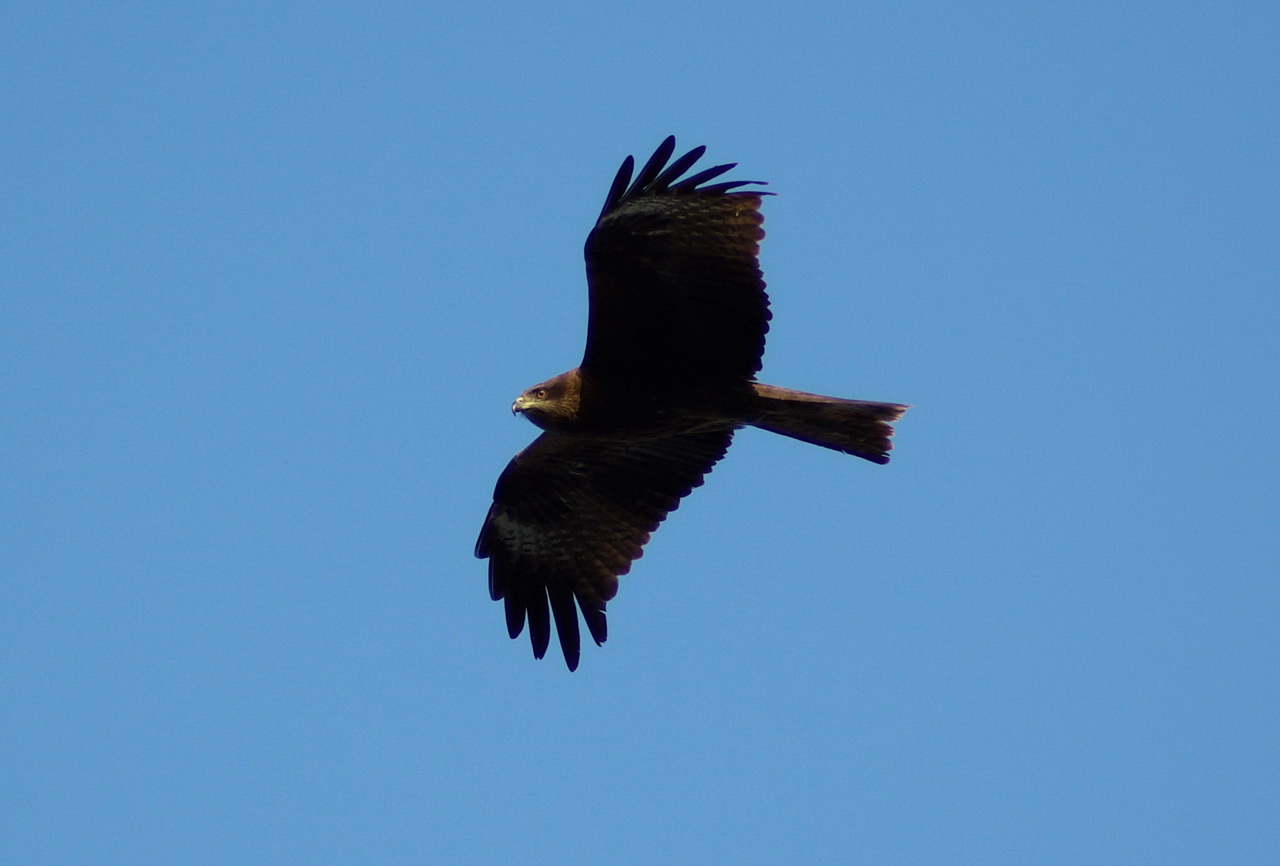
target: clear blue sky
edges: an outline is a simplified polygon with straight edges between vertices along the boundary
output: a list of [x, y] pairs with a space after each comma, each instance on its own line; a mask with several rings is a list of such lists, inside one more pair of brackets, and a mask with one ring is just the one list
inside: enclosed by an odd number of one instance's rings
[[[1259, 863], [1280, 846], [1280, 583], [1277, 336], [1280, 239], [1280, 12], [1270, 3], [788, 4], [748, 3], [7, 4], [0, 33], [0, 390], [0, 860], [16, 863]], [[577, 674], [509, 639], [471, 548], [500, 469], [536, 432], [507, 409], [519, 390], [578, 363], [587, 311], [580, 248], [621, 158], [646, 155], [668, 134], [771, 185], [762, 258], [776, 314], [762, 379], [807, 390], [913, 404], [886, 468], [752, 430], [658, 533], [610, 606], [610, 642], [586, 648]]]

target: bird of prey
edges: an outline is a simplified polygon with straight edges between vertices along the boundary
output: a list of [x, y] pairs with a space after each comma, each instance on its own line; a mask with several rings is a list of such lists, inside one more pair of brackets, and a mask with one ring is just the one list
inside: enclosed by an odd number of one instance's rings
[[508, 633], [516, 639], [527, 621], [534, 657], [542, 658], [549, 644], [552, 618], [568, 669], [576, 670], [580, 653], [579, 612], [597, 646], [606, 640], [606, 605], [654, 530], [725, 454], [736, 429], [749, 425], [884, 464], [891, 446], [892, 423], [907, 409], [905, 405], [834, 398], [757, 383], [771, 313], [757, 258], [762, 232], [761, 197], [757, 181], [714, 181], [737, 164], [718, 165], [681, 178], [706, 151], [699, 146], [673, 161], [675, 137], [666, 138], [632, 181], [634, 158], [624, 159], [585, 247], [590, 307], [585, 352], [580, 366], [523, 391], [511, 407], [545, 431], [512, 459], [500, 477], [474, 553], [488, 560], [491, 599], [504, 601]]

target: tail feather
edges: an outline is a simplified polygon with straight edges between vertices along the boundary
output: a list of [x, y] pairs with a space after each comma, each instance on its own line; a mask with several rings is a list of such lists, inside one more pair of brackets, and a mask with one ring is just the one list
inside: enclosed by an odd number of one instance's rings
[[849, 400], [824, 396], [753, 382], [756, 397], [753, 426], [810, 443], [860, 457], [879, 464], [888, 463], [893, 428], [889, 422], [897, 420], [909, 406], [899, 404]]

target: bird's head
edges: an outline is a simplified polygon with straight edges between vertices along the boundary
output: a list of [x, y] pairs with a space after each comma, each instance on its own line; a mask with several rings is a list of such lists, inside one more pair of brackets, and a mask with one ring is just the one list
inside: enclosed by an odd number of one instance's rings
[[579, 379], [577, 370], [573, 370], [527, 389], [512, 404], [512, 414], [522, 414], [540, 428], [547, 429], [570, 425], [577, 417], [579, 389]]

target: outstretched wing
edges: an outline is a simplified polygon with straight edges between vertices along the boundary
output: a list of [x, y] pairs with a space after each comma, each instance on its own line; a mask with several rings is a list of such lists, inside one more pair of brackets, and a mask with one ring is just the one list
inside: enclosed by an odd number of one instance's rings
[[734, 429], [726, 427], [662, 437], [624, 441], [580, 439], [547, 432], [514, 457], [498, 480], [491, 507], [476, 545], [476, 557], [489, 558], [489, 588], [493, 600], [504, 599], [509, 635], [517, 638], [528, 620], [534, 655], [541, 659], [549, 644], [551, 615], [555, 621], [568, 669], [577, 668], [580, 642], [575, 598], [593, 639], [599, 645], [607, 639], [605, 603], [617, 593], [618, 576], [626, 574], [654, 530], [727, 451]]
[[601, 386], [639, 399], [649, 394], [676, 401], [682, 392], [738, 386], [759, 371], [770, 312], [757, 256], [762, 237], [761, 191], [736, 189], [754, 181], [708, 183], [736, 165], [719, 165], [680, 180], [706, 150], [701, 146], [667, 164], [675, 149], [674, 137], [668, 137], [632, 181], [633, 159], [627, 156], [616, 177], [597, 223], [587, 240], [585, 250], [590, 296], [588, 333], [582, 371]]

